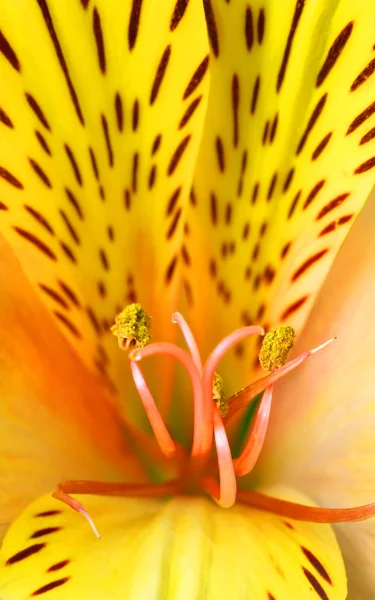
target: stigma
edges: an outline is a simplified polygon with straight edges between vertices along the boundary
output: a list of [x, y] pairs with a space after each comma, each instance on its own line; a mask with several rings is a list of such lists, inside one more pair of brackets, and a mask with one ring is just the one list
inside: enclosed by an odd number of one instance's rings
[[[176, 474], [171, 480], [161, 483], [112, 483], [89, 481], [68, 481], [58, 484], [53, 496], [67, 504], [86, 518], [95, 534], [99, 537], [92, 518], [81, 503], [69, 494], [87, 494], [146, 497], [157, 497], [188, 494], [206, 494], [222, 508], [230, 508], [236, 501], [292, 518], [317, 522], [331, 522], [360, 520], [375, 515], [375, 504], [349, 509], [323, 509], [300, 505], [269, 497], [255, 491], [237, 490], [240, 478], [250, 473], [258, 461], [266, 436], [271, 412], [274, 386], [278, 380], [295, 369], [311, 356], [328, 345], [333, 339], [288, 361], [288, 355], [294, 344], [295, 332], [291, 326], [282, 326], [272, 329], [266, 336], [262, 327], [256, 326], [241, 327], [222, 339], [203, 363], [194, 334], [180, 312], [172, 314], [172, 321], [180, 328], [186, 345], [186, 350], [168, 342], [151, 342], [151, 318], [139, 304], [130, 304], [118, 315], [111, 330], [117, 338], [121, 349], [129, 351], [128, 356], [131, 374], [157, 443], [164, 458], [170, 462]], [[154, 355], [163, 355], [171, 357], [182, 365], [190, 378], [192, 394], [193, 427], [191, 448], [186, 448], [174, 440], [148, 386], [141, 368], [142, 361]], [[225, 398], [223, 381], [216, 371], [222, 359], [238, 342], [255, 335], [264, 337], [259, 356], [261, 366], [269, 373], [253, 382], [230, 398]], [[257, 403], [247, 438], [239, 456], [233, 458], [227, 433], [228, 422], [253, 402]]]

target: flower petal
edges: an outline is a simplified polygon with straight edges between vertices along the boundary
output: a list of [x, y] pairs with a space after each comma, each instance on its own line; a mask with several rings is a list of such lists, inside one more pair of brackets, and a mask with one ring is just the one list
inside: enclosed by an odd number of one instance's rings
[[[375, 417], [374, 404], [375, 384], [374, 332], [372, 328], [375, 297], [375, 243], [373, 229], [375, 214], [375, 195], [372, 196], [349, 235], [325, 284], [299, 343], [299, 349], [337, 334], [337, 341], [294, 374], [275, 387], [275, 399], [267, 448], [257, 474], [258, 480], [296, 485], [324, 506], [353, 506], [375, 501], [375, 444], [374, 439]], [[340, 525], [338, 532], [348, 569], [350, 598], [364, 600], [372, 600], [375, 587], [375, 520], [358, 524]]]
[[[211, 81], [207, 119], [194, 182], [194, 203], [188, 216], [191, 234], [188, 244], [192, 267], [186, 269], [190, 284], [195, 327], [204, 347], [240, 324], [274, 325], [285, 322], [300, 330], [339, 247], [369, 193], [375, 177], [373, 82], [374, 78], [372, 0], [355, 3], [351, 0], [279, 1], [224, 2], [220, 0], [205, 0], [206, 17], [211, 44]], [[240, 348], [235, 361], [221, 374], [226, 378], [235, 378], [239, 389], [241, 371], [248, 370], [248, 354]]]
[[112, 377], [121, 387], [122, 358], [108, 329], [116, 313], [128, 303], [138, 299], [153, 316], [156, 328], [170, 327], [170, 314], [176, 309], [175, 300], [184, 207], [192, 176], [205, 110], [205, 93], [208, 77], [199, 85], [188, 85], [202, 60], [207, 68], [207, 38], [201, 0], [188, 2], [139, 0], [130, 2], [37, 0], [16, 5], [12, 0], [2, 2], [0, 49], [2, 92], [0, 118], [1, 137], [0, 158], [1, 228], [15, 250], [25, 270], [63, 330], [89, 364]]
[[211, 600], [228, 598], [262, 600], [288, 600], [292, 597], [345, 600], [346, 595], [346, 578], [338, 545], [330, 527], [281, 520], [276, 516], [237, 505], [227, 510], [221, 509], [206, 499], [182, 498], [166, 501], [88, 497], [84, 499], [102, 535], [98, 541], [85, 521], [73, 511], [59, 505], [48, 495], [33, 503], [13, 525], [4, 541], [0, 565], [0, 592], [3, 600], [22, 600], [48, 591], [50, 600], [66, 596], [92, 600], [106, 598], [126, 600], [144, 598], [176, 600], [188, 598]]
[[3, 530], [32, 499], [50, 489], [60, 480], [68, 478], [103, 478], [111, 480], [125, 477], [124, 471], [130, 476], [139, 476], [139, 469], [130, 454], [123, 427], [113, 405], [94, 375], [83, 366], [32, 288], [8, 246], [0, 239], [1, 264], [0, 269], [0, 478], [0, 539]]

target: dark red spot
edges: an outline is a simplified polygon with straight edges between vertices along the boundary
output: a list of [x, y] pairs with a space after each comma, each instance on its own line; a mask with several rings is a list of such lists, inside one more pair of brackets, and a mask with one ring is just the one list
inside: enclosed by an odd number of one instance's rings
[[211, 192], [210, 199], [211, 219], [213, 226], [217, 225], [218, 220], [217, 207], [217, 199], [215, 194]]
[[[101, 334], [101, 329], [99, 321], [93, 309], [89, 306], [87, 306], [86, 309], [87, 314], [90, 320], [92, 326], [98, 336]], [[121, 307], [119, 311], [118, 309], [117, 312], [121, 312]]]
[[315, 185], [309, 193], [307, 197], [303, 206], [303, 210], [305, 210], [312, 202], [318, 194], [325, 184], [325, 180], [321, 180]]
[[352, 32], [353, 28], [354, 22], [350, 22], [341, 32], [337, 37], [329, 50], [327, 56], [323, 65], [317, 77], [316, 83], [316, 87], [320, 86], [326, 78], [331, 70], [334, 66], [336, 62], [344, 48]]
[[246, 8], [245, 19], [245, 33], [246, 45], [249, 52], [252, 48], [254, 41], [253, 15], [251, 7], [248, 4]]
[[217, 158], [219, 169], [223, 173], [225, 169], [225, 164], [224, 149], [223, 144], [221, 138], [217, 135], [215, 142], [215, 143]]
[[210, 42], [213, 53], [215, 57], [219, 57], [219, 41], [217, 28], [214, 14], [211, 2], [211, 0], [203, 0], [204, 9], [205, 13], [207, 29]]
[[62, 241], [60, 241], [60, 244], [61, 248], [65, 254], [73, 264], [77, 264], [77, 260], [76, 257], [71, 249], [67, 244]]
[[299, 190], [296, 194], [292, 201], [287, 217], [290, 220], [293, 215], [297, 206], [297, 204], [301, 195], [301, 190]]
[[176, 213], [169, 229], [166, 236], [167, 240], [170, 240], [173, 236], [175, 232], [179, 222], [181, 215], [182, 211], [181, 206], [177, 211]]
[[14, 126], [10, 118], [1, 107], [0, 109], [0, 122], [2, 122], [2, 123], [10, 128], [14, 128]]
[[278, 123], [278, 114], [276, 114], [272, 123], [270, 131], [269, 141], [270, 145], [274, 140], [276, 135]]
[[375, 167], [375, 157], [372, 157], [360, 165], [355, 169], [354, 174], [360, 174], [366, 172], [371, 169]]
[[72, 238], [77, 245], [80, 245], [80, 240], [75, 229], [71, 223], [70, 220], [66, 214], [61, 208], [59, 212]]
[[150, 106], [154, 103], [157, 98], [162, 82], [164, 78], [171, 54], [171, 45], [168, 45], [165, 49], [159, 63], [155, 76], [150, 95]]
[[267, 120], [264, 127], [262, 140], [262, 144], [265, 145], [267, 141], [269, 127], [270, 123], [269, 120]]
[[103, 75], [106, 71], [106, 60], [104, 42], [103, 34], [102, 30], [100, 17], [98, 11], [96, 7], [94, 7], [93, 14], [93, 30], [97, 48], [98, 60], [100, 69]]
[[257, 30], [258, 44], [262, 44], [264, 38], [265, 26], [265, 13], [263, 8], [261, 8], [259, 12], [258, 20], [257, 25]]
[[152, 148], [151, 153], [152, 156], [156, 154], [156, 153], [160, 147], [162, 139], [162, 135], [160, 134], [158, 134], [155, 138]]
[[299, 155], [304, 147], [310, 133], [317, 121], [322, 112], [326, 102], [327, 98], [327, 92], [320, 99], [316, 105], [309, 120], [304, 132], [300, 140], [296, 151], [296, 155]]
[[45, 185], [49, 188], [50, 188], [51, 190], [52, 186], [51, 182], [46, 174], [37, 162], [33, 159], [29, 158], [30, 165], [31, 165], [34, 171]]
[[166, 213], [168, 217], [173, 211], [180, 195], [181, 191], [181, 187], [180, 185], [173, 193], [171, 197], [168, 202]]
[[[81, 305], [77, 297], [77, 296], [69, 286], [60, 280], [58, 280], [58, 284], [59, 284], [61, 288], [69, 299], [77, 308], [81, 308]], [[61, 514], [59, 513], [63, 511], [47, 511], [44, 513], [40, 513], [35, 516], [49, 516], [57, 514]]]
[[123, 131], [124, 117], [123, 110], [123, 106], [121, 96], [119, 92], [116, 92], [115, 99], [115, 109], [117, 125], [119, 131], [121, 132]]
[[30, 107], [41, 123], [46, 129], [50, 131], [50, 126], [40, 106], [34, 97], [29, 93], [25, 93], [25, 96], [28, 103]]
[[304, 262], [294, 273], [291, 278], [291, 281], [294, 282], [302, 276], [308, 269], [322, 258], [328, 251], [328, 249], [324, 249], [316, 253], [310, 257], [306, 260]]
[[187, 99], [195, 90], [198, 86], [204, 77], [207, 71], [209, 63], [209, 56], [206, 56], [202, 61], [194, 73], [186, 88], [184, 92], [183, 99]]
[[357, 77], [351, 86], [350, 91], [354, 91], [360, 86], [374, 73], [375, 69], [375, 59], [373, 59]]
[[52, 235], [54, 235], [54, 231], [52, 227], [42, 214], [33, 208], [33, 207], [26, 205], [24, 207], [27, 212], [42, 226]]
[[19, 72], [21, 71], [20, 63], [16, 54], [5, 37], [1, 30], [0, 32], [0, 51], [9, 62], [13, 68]]
[[71, 561], [67, 559], [68, 560], [64, 560], [57, 563], [48, 568], [47, 572], [54, 572], [60, 570], [69, 564], [70, 564]]
[[189, 2], [189, 0], [177, 0], [172, 16], [170, 24], [170, 30], [173, 31], [176, 29], [184, 15]]
[[135, 131], [137, 130], [139, 122], [139, 102], [137, 98], [134, 102], [133, 106], [132, 115], [132, 130]]
[[156, 180], [157, 171], [157, 167], [155, 164], [151, 167], [148, 180], [148, 188], [151, 189], [152, 189], [154, 185]]
[[58, 260], [56, 256], [48, 246], [33, 234], [27, 231], [20, 227], [14, 226], [14, 230], [22, 237], [33, 245], [51, 259], [55, 261]]
[[69, 188], [65, 188], [65, 192], [67, 196], [69, 201], [74, 208], [80, 220], [83, 220], [83, 214], [82, 210], [78, 201], [74, 195]]
[[106, 118], [104, 114], [101, 114], [101, 122], [102, 126], [107, 149], [108, 161], [109, 166], [112, 168], [114, 164], [114, 158], [112, 146], [110, 137], [109, 126]]
[[305, 303], [308, 299], [309, 295], [306, 295], [301, 298], [290, 305], [285, 309], [280, 318], [284, 321], [301, 308]]
[[373, 103], [369, 105], [366, 109], [355, 118], [349, 127], [346, 134], [347, 135], [351, 134], [354, 131], [364, 122], [371, 116], [374, 114], [375, 110], [375, 100]]
[[103, 249], [99, 249], [99, 254], [104, 270], [109, 271], [109, 262], [106, 253]]
[[177, 256], [174, 256], [171, 261], [167, 268], [165, 276], [165, 280], [167, 285], [171, 283], [176, 268], [178, 259]]
[[42, 14], [50, 36], [61, 68], [65, 78], [76, 113], [82, 125], [85, 125], [84, 120], [77, 94], [73, 85], [65, 59], [52, 19], [46, 0], [37, 0], [40, 9]]
[[287, 67], [288, 62], [290, 55], [295, 34], [306, 2], [306, 0], [297, 0], [295, 10], [292, 21], [283, 55], [282, 61], [278, 75], [276, 88], [277, 92], [279, 92], [283, 83]]
[[39, 283], [39, 286], [43, 292], [66, 310], [69, 310], [69, 306], [68, 304], [63, 297], [54, 290], [51, 288], [43, 284]]
[[167, 172], [168, 176], [172, 175], [176, 169], [191, 139], [191, 135], [189, 134], [182, 140], [175, 150], [171, 158], [169, 163]]
[[277, 181], [277, 177], [279, 176], [275, 172], [271, 180], [267, 194], [267, 201], [270, 201], [272, 198]]
[[23, 184], [13, 175], [6, 169], [5, 168], [0, 166], [0, 177], [2, 178], [10, 184], [15, 187], [19, 189], [23, 189]]
[[291, 246], [291, 242], [287, 242], [289, 243], [285, 244], [281, 251], [280, 256], [281, 259], [284, 259], [287, 255]]
[[82, 182], [83, 183], [79, 167], [72, 150], [71, 149], [68, 144], [65, 144], [64, 147], [70, 163], [76, 180], [79, 185], [82, 186]]
[[291, 168], [287, 175], [284, 183], [283, 190], [284, 193], [287, 192], [290, 186], [294, 175], [295, 169], [293, 168]]
[[331, 585], [332, 585], [332, 581], [330, 577], [325, 568], [316, 556], [308, 549], [303, 546], [301, 546], [301, 548], [304, 554], [309, 561], [319, 574]]
[[132, 190], [135, 194], [137, 192], [138, 182], [138, 173], [139, 159], [139, 155], [136, 151], [133, 156], [132, 173]]
[[333, 132], [329, 132], [321, 141], [315, 149], [313, 153], [312, 152], [311, 160], [313, 161], [317, 159], [326, 147], [331, 137]]
[[128, 28], [128, 40], [129, 50], [132, 50], [135, 46], [138, 33], [141, 15], [142, 4], [142, 0], [133, 0], [129, 23]]
[[51, 151], [48, 145], [46, 140], [42, 134], [37, 130], [35, 130], [35, 134], [43, 150], [50, 156], [51, 156]]
[[62, 528], [58, 526], [54, 526], [56, 527], [48, 527], [40, 529], [34, 532], [30, 537], [30, 539], [36, 539], [56, 532], [61, 530]]
[[325, 216], [325, 215], [333, 210], [342, 204], [346, 198], [351, 194], [347, 193], [344, 193], [335, 198], [322, 208], [318, 215], [317, 214], [316, 220], [319, 220]]
[[6, 561], [5, 565], [9, 566], [16, 563], [21, 561], [39, 552], [47, 546], [44, 542], [39, 544], [35, 544], [28, 547], [22, 550], [11, 557]]
[[238, 146], [239, 140], [239, 126], [238, 115], [240, 95], [239, 79], [237, 74], [234, 74], [232, 80], [232, 100], [233, 122], [233, 144], [235, 148]]
[[329, 600], [329, 598], [321, 585], [312, 573], [307, 569], [303, 567], [303, 572], [305, 576], [314, 589], [317, 593], [321, 600]]
[[254, 205], [256, 202], [258, 196], [259, 190], [259, 182], [256, 182], [254, 185], [252, 193], [251, 202]]
[[178, 129], [181, 130], [188, 122], [201, 102], [202, 96], [199, 96], [193, 100], [186, 110], [183, 116], [180, 121]]
[[366, 134], [362, 137], [360, 141], [360, 145], [362, 145], [369, 142], [370, 141], [375, 137], [375, 127], [374, 127]]
[[89, 146], [89, 152], [91, 164], [95, 179], [98, 181], [99, 179], [99, 172], [97, 162], [94, 151], [93, 150], [91, 146]]
[[57, 588], [60, 587], [64, 584], [70, 580], [70, 577], [64, 577], [64, 578], [57, 580], [51, 582], [39, 588], [32, 593], [31, 596], [38, 596]]
[[259, 93], [260, 87], [260, 76], [258, 75], [255, 81], [252, 94], [251, 106], [250, 110], [252, 115], [253, 114], [254, 114], [256, 110]]

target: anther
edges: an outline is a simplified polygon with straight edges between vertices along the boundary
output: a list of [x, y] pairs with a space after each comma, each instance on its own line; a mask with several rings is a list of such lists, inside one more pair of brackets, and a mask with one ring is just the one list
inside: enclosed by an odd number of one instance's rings
[[129, 305], [120, 313], [115, 317], [115, 323], [111, 328], [112, 333], [118, 338], [118, 342], [120, 349], [125, 350], [142, 348], [148, 344], [151, 340], [150, 327], [151, 318], [144, 310], [141, 305], [137, 303], [134, 303]]
[[223, 418], [228, 412], [228, 401], [225, 399], [223, 389], [223, 380], [221, 376], [215, 371], [213, 382], [213, 399], [217, 406], [220, 414]]
[[272, 329], [265, 335], [259, 355], [259, 360], [263, 369], [267, 371], [272, 371], [281, 367], [286, 364], [289, 353], [293, 347], [296, 335], [294, 329], [290, 326], [280, 326]]

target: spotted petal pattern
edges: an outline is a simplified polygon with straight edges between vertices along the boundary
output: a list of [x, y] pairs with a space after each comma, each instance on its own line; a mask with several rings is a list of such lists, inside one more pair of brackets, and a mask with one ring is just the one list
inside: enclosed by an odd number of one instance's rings
[[122, 2], [61, 0], [4, 0], [1, 11], [0, 60], [1, 93], [0, 98], [0, 227], [19, 257], [23, 266], [61, 327], [83, 357], [104, 375], [111, 389], [121, 384], [122, 360], [108, 329], [116, 313], [128, 303], [139, 299], [155, 318], [154, 322], [167, 332], [175, 302], [185, 200], [190, 187], [205, 109], [205, 91], [208, 80], [208, 47], [202, 7], [199, 0], [154, 2], [150, 0]]
[[[195, 328], [204, 346], [240, 324], [260, 323], [266, 326], [287, 322], [300, 330], [323, 280], [349, 228], [368, 195], [375, 177], [374, 37], [373, 33], [374, 7], [372, 1], [328, 0], [252, 0], [240, 2], [204, 1], [211, 46], [211, 83], [207, 120], [196, 172], [189, 217], [191, 267], [185, 268], [190, 288], [189, 298], [195, 320]], [[241, 370], [248, 369], [255, 356], [238, 347], [238, 359], [223, 374], [235, 380], [238, 390]]]
[[[276, 516], [240, 506], [225, 510], [202, 498], [178, 498], [168, 501], [87, 497], [85, 501], [103, 537], [97, 540], [81, 516], [46, 496], [35, 501], [12, 526], [5, 539], [0, 559], [0, 592], [2, 600], [22, 600], [47, 594], [48, 600], [56, 600], [68, 597], [93, 600], [107, 598], [114, 600], [137, 600], [141, 598], [156, 600], [219, 600], [232, 597], [241, 600], [289, 600], [293, 598], [343, 600], [346, 596], [346, 578], [337, 542], [329, 526], [284, 521]], [[292, 492], [283, 490], [289, 498]]]

